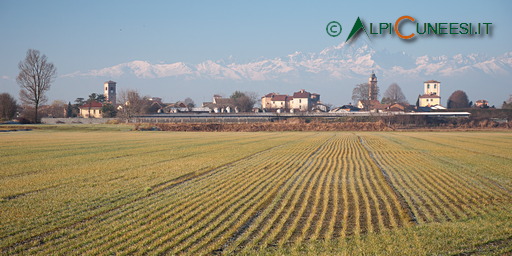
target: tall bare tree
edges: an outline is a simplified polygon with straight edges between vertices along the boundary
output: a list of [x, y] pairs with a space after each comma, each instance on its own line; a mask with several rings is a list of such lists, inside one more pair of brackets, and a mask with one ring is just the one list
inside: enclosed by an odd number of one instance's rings
[[382, 102], [383, 104], [402, 103], [407, 103], [407, 100], [401, 89], [399, 85], [395, 83], [392, 83], [384, 93], [383, 95]]
[[354, 104], [357, 104], [358, 101], [365, 101], [369, 99], [369, 84], [367, 83], [357, 84], [356, 86], [353, 90], [352, 95], [352, 99], [354, 102]]
[[125, 91], [121, 91], [120, 96], [122, 103], [122, 108], [120, 112], [120, 116], [124, 118], [130, 118], [134, 116], [143, 114], [147, 114], [149, 109], [150, 103], [148, 97], [141, 97], [137, 91], [133, 90], [129, 90]]
[[0, 93], [0, 119], [9, 120], [13, 118], [16, 114], [18, 106], [16, 101], [10, 94], [6, 93], [2, 93], [1, 95]]
[[39, 106], [47, 100], [45, 93], [50, 89], [51, 84], [56, 77], [56, 68], [53, 63], [48, 62], [46, 55], [42, 54], [37, 50], [29, 49], [24, 60], [19, 62], [18, 67], [20, 71], [17, 77], [17, 83], [21, 86], [20, 94], [20, 98], [23, 103], [30, 105], [34, 107], [34, 122], [38, 122], [38, 114]]

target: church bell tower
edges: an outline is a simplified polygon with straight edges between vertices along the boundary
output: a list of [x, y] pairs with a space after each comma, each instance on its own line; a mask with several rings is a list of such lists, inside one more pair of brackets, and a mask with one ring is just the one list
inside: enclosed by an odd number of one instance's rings
[[104, 93], [105, 99], [108, 103], [109, 102], [114, 105], [116, 104], [116, 82], [112, 81], [108, 81], [104, 83]]
[[369, 78], [368, 86], [369, 90], [369, 95], [368, 93], [369, 98], [367, 99], [372, 100], [377, 100], [378, 95], [377, 86], [377, 78], [374, 72], [372, 70], [372, 73], [370, 77]]

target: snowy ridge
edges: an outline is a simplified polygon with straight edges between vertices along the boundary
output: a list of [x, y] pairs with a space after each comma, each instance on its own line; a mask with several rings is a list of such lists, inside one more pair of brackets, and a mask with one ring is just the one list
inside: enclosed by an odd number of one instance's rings
[[323, 49], [318, 53], [308, 53], [296, 52], [283, 57], [279, 57], [271, 59], [262, 59], [246, 63], [241, 63], [207, 60], [196, 65], [180, 62], [165, 64], [153, 64], [147, 61], [137, 60], [100, 69], [83, 72], [76, 72], [64, 75], [61, 77], [79, 77], [84, 76], [114, 78], [129, 75], [144, 79], [175, 77], [190, 80], [199, 79], [263, 81], [268, 80], [288, 81], [296, 79], [320, 79], [339, 80], [368, 75], [373, 69], [387, 77], [402, 76], [439, 76], [444, 77], [477, 72], [489, 75], [507, 75], [512, 73], [512, 52], [508, 52], [500, 56], [493, 57], [477, 54], [446, 56], [422, 56], [414, 58], [403, 53], [391, 54], [386, 52], [377, 54], [368, 44], [350, 45], [343, 43]]

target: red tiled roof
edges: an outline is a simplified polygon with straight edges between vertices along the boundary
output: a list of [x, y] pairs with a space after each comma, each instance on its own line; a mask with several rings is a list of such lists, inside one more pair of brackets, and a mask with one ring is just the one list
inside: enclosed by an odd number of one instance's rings
[[433, 80], [427, 80], [429, 81], [425, 81], [425, 83], [441, 83], [439, 81]]
[[272, 98], [273, 101], [286, 101], [289, 96], [287, 95], [274, 95]]
[[367, 106], [370, 109], [377, 109], [382, 110], [387, 108], [391, 105], [389, 104], [382, 104], [377, 100], [363, 100], [362, 102], [363, 106]]
[[293, 97], [296, 98], [309, 98], [311, 94], [309, 92], [305, 91], [301, 92], [303, 91], [299, 92], [294, 92]]
[[372, 109], [376, 109], [383, 110], [389, 107], [389, 104], [386, 104], [377, 103], [370, 105], [371, 110]]
[[390, 105], [388, 108], [388, 110], [393, 111], [401, 111], [405, 110], [405, 105], [398, 103], [397, 103]]
[[104, 105], [103, 104], [99, 102], [93, 101], [93, 102], [85, 104], [79, 107], [82, 108], [90, 108], [88, 107], [95, 108], [100, 108]]

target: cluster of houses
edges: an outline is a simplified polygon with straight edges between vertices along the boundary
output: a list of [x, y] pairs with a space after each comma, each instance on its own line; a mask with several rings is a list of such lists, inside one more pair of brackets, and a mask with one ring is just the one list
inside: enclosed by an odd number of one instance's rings
[[[269, 112], [284, 113], [313, 112], [329, 112], [333, 113], [359, 111], [382, 112], [391, 111], [395, 112], [400, 111], [430, 111], [433, 109], [446, 109], [441, 104], [441, 97], [440, 92], [441, 82], [434, 80], [429, 80], [424, 82], [424, 93], [418, 96], [417, 105], [410, 105], [406, 103], [397, 102], [389, 104], [383, 104], [377, 98], [378, 95], [377, 78], [373, 71], [368, 80], [368, 99], [360, 100], [354, 105], [351, 104], [331, 109], [320, 101], [320, 94], [309, 92], [303, 89], [295, 92], [291, 95], [275, 93], [276, 92], [269, 93], [261, 97], [261, 107], [252, 109], [253, 112]], [[161, 98], [155, 97], [149, 99], [149, 104], [148, 112], [151, 114], [164, 113], [179, 113], [183, 112], [194, 113], [236, 113], [241, 112], [232, 98], [224, 98], [219, 95], [214, 95], [211, 102], [203, 102], [202, 107], [196, 107], [185, 102], [169, 103], [163, 103]], [[91, 117], [98, 118], [102, 117], [102, 111], [103, 103], [97, 102], [90, 102], [79, 107], [79, 115], [84, 118]], [[108, 81], [104, 83], [104, 90], [105, 102], [113, 105], [120, 109], [124, 106], [116, 104], [116, 82], [112, 81]], [[487, 100], [480, 100], [475, 103], [476, 107], [484, 108], [489, 106]]]
[[[325, 112], [330, 111], [328, 107], [321, 103], [319, 94], [315, 93], [311, 93], [303, 89], [297, 92], [293, 93], [293, 96], [286, 95], [275, 93], [270, 93], [261, 98], [261, 108], [253, 108], [252, 112], [283, 112], [288, 111], [292, 113], [297, 112]], [[197, 107], [188, 105], [184, 102], [170, 103], [163, 103], [161, 98], [156, 97], [148, 98], [148, 114], [158, 114], [163, 113], [167, 114], [174, 113], [236, 113], [241, 112], [232, 98], [224, 98], [219, 95], [214, 95], [211, 102], [203, 102], [202, 107]], [[108, 81], [104, 83], [104, 91], [105, 103], [93, 101], [79, 106], [79, 116], [85, 118], [101, 118], [104, 104], [113, 104], [118, 110], [122, 110], [123, 104], [116, 104], [116, 82], [112, 81]]]
[[294, 92], [292, 96], [286, 95], [285, 94], [271, 93], [267, 94], [261, 98], [261, 107], [262, 111], [267, 112], [285, 112], [289, 111], [290, 113], [299, 112], [325, 112], [329, 111], [328, 107], [320, 101], [320, 94], [315, 93], [311, 93], [303, 89], [297, 92]]
[[235, 103], [233, 99], [229, 98], [224, 98], [220, 95], [215, 94], [211, 102], [203, 102], [202, 106], [207, 112], [212, 113], [238, 113], [239, 111], [238, 107]]

